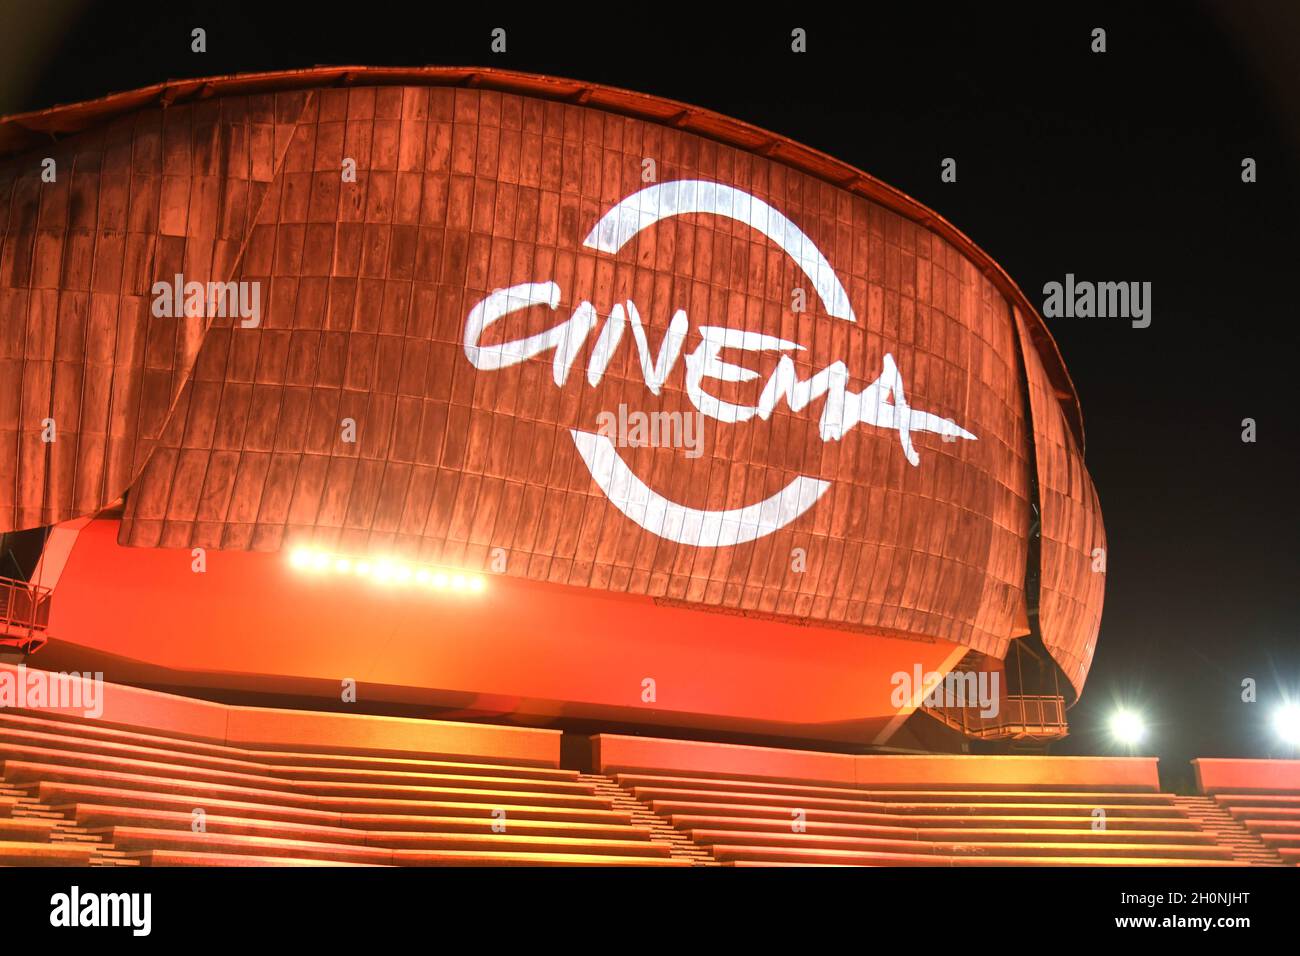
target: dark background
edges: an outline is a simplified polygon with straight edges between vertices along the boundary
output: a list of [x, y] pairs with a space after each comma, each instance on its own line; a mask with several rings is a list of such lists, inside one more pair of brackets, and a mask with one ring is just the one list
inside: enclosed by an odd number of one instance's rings
[[[1105, 720], [1117, 701], [1136, 705], [1154, 724], [1149, 746], [1176, 777], [1195, 755], [1287, 756], [1268, 728], [1272, 709], [1287, 693], [1300, 700], [1300, 529], [1296, 362], [1300, 120], [1300, 5], [1287, 2], [1108, 6], [1084, 3], [1059, 12], [1040, 5], [839, 4], [834, 14], [799, 5], [789, 13], [742, 10], [731, 23], [695, 4], [542, 4], [517, 14], [497, 5], [365, 3], [31, 4], [0, 10], [0, 111], [12, 114], [176, 78], [330, 64], [483, 65], [554, 74], [635, 89], [714, 109], [803, 142], [863, 169], [934, 208], [981, 244], [1038, 303], [1043, 285], [1072, 271], [1079, 279], [1152, 282], [1153, 323], [1143, 330], [1122, 319], [1056, 319], [1048, 321], [1080, 393], [1087, 432], [1087, 463], [1100, 493], [1110, 544], [1106, 601], [1096, 660], [1063, 752], [1107, 752]], [[957, 158], [958, 183], [940, 183], [940, 159]], [[208, 53], [190, 53], [190, 29], [206, 28]], [[489, 53], [489, 32], [507, 29], [508, 53]], [[808, 53], [790, 53], [790, 30], [808, 30]], [[1241, 681], [1258, 680], [1259, 704], [1241, 703]], [[1107, 53], [1090, 53], [1092, 28], [1107, 29]], [[1257, 159], [1258, 183], [1241, 183], [1241, 160]], [[1257, 421], [1258, 442], [1242, 443], [1242, 418]]]

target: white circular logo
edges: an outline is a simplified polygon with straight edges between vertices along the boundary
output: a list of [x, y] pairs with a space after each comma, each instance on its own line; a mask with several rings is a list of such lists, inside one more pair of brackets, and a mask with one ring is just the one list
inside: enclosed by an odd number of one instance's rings
[[[799, 343], [759, 333], [717, 326], [700, 326], [701, 345], [685, 356], [687, 396], [701, 414], [726, 423], [769, 418], [781, 399], [796, 413], [816, 399], [826, 398], [818, 429], [823, 441], [838, 440], [859, 424], [897, 431], [903, 453], [913, 467], [920, 464], [910, 433], [934, 432], [949, 440], [977, 438], [950, 420], [908, 406], [902, 377], [891, 354], [884, 354], [881, 375], [861, 392], [851, 392], [846, 363], [838, 360], [806, 380], [800, 379], [790, 354], [782, 354], [756, 405], [744, 406], [722, 401], [704, 389], [706, 380], [733, 382], [753, 380], [759, 373], [721, 359], [722, 350], [791, 353], [805, 350]], [[832, 482], [800, 474], [774, 495], [744, 508], [704, 511], [669, 500], [641, 481], [627, 466], [610, 436], [571, 428], [576, 448], [597, 486], [617, 509], [645, 530], [674, 542], [701, 547], [724, 547], [756, 540], [790, 524], [811, 508], [828, 490]], [[761, 200], [732, 186], [699, 180], [678, 180], [646, 187], [615, 205], [595, 224], [582, 245], [607, 254], [617, 254], [637, 233], [667, 218], [687, 214], [714, 214], [745, 223], [778, 245], [808, 278], [828, 316], [856, 324], [857, 318], [835, 271], [810, 238], [783, 214]], [[465, 325], [464, 348], [468, 360], [479, 370], [503, 369], [554, 349], [553, 380], [561, 387], [599, 318], [590, 302], [582, 302], [567, 321], [529, 338], [488, 346], [479, 345], [484, 330], [504, 316], [539, 304], [556, 310], [562, 293], [556, 282], [539, 282], [495, 290], [471, 310]], [[684, 311], [675, 312], [656, 359], [651, 354], [635, 302], [614, 306], [586, 367], [589, 385], [598, 385], [626, 327], [630, 323], [647, 389], [656, 396], [680, 355], [690, 325]]]

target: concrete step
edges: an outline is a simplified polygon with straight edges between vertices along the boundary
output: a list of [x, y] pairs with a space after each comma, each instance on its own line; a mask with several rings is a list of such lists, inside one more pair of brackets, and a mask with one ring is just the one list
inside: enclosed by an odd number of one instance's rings
[[719, 845], [713, 848], [718, 859], [729, 864], [761, 864], [779, 866], [815, 863], [846, 866], [1010, 866], [1032, 867], [1055, 866], [1180, 866], [1213, 867], [1238, 865], [1227, 861], [1215, 860], [1126, 857], [1099, 857], [1086, 854], [1036, 857], [1010, 854], [957, 856], [905, 853], [888, 853], [850, 852], [828, 849], [774, 849]]
[[[11, 762], [37, 762], [81, 769], [139, 773], [143, 775], [182, 778], [193, 781], [313, 793], [396, 795], [416, 789], [448, 789], [470, 787], [475, 789], [565, 795], [588, 795], [591, 788], [575, 780], [543, 780], [457, 774], [415, 774], [352, 770], [341, 771], [338, 778], [317, 778], [321, 768], [296, 768], [293, 773], [308, 775], [296, 780], [263, 768], [261, 773], [173, 763], [169, 760], [141, 759], [119, 755], [105, 755], [39, 746], [1, 743], [0, 756], [6, 766]], [[11, 781], [24, 778], [1, 770]]]
[[1240, 793], [1219, 793], [1213, 798], [1220, 804], [1226, 806], [1266, 806], [1300, 808], [1300, 794]]
[[[355, 821], [334, 815], [331, 823], [306, 823], [253, 817], [207, 810], [203, 818], [204, 824], [211, 831], [232, 833], [298, 835], [310, 839], [342, 834], [347, 842], [358, 835], [380, 842], [388, 835], [399, 842], [407, 834], [433, 833], [493, 835], [495, 827], [505, 826], [504, 832], [517, 836], [607, 840], [649, 840], [648, 828], [614, 823], [599, 825], [561, 821], [540, 821], [506, 818], [422, 817], [397, 819], [401, 826], [392, 826], [394, 817], [383, 815]], [[114, 824], [155, 826], [182, 829], [191, 829], [197, 817], [190, 810], [168, 810], [95, 804], [68, 804], [58, 809], [85, 827], [101, 827]]]
[[673, 825], [686, 831], [705, 830], [781, 834], [804, 833], [817, 835], [938, 842], [981, 842], [1034, 843], [1044, 842], [1168, 844], [1214, 844], [1213, 837], [1198, 830], [1133, 829], [1129, 830], [1094, 830], [1085, 825], [1069, 828], [988, 827], [984, 828], [954, 827], [869, 826], [811, 821], [800, 822], [801, 832], [794, 829], [796, 821], [789, 819], [760, 820], [721, 816], [673, 815]]
[[383, 812], [394, 807], [413, 813], [416, 804], [440, 802], [487, 804], [494, 808], [514, 803], [529, 806], [592, 810], [610, 809], [610, 800], [583, 793], [567, 794], [520, 792], [464, 788], [407, 788], [342, 785], [337, 788], [314, 787], [308, 792], [209, 782], [192, 779], [189, 775], [165, 776], [142, 773], [136, 768], [126, 771], [40, 762], [7, 760], [0, 766], [0, 770], [9, 780], [34, 783], [59, 782], [109, 786], [160, 793], [189, 795], [197, 798], [196, 805], [201, 807], [204, 796], [319, 809], [332, 808], [358, 811]]
[[1266, 830], [1280, 834], [1300, 834], [1300, 819], [1287, 819], [1279, 820], [1263, 818], [1247, 817], [1239, 821], [1248, 831], [1255, 832]]
[[547, 767], [528, 766], [477, 758], [461, 761], [442, 758], [401, 757], [352, 753], [344, 754], [246, 748], [211, 743], [105, 726], [99, 723], [40, 718], [31, 715], [0, 712], [0, 736], [10, 731], [45, 734], [44, 740], [54, 737], [74, 740], [84, 749], [93, 743], [116, 744], [169, 754], [177, 762], [185, 762], [189, 756], [219, 758], [252, 764], [289, 766], [427, 772], [479, 773], [535, 779], [574, 780], [578, 775], [576, 771]]
[[[803, 819], [808, 828], [836, 832], [841, 828], [851, 829], [872, 827], [914, 829], [921, 833], [932, 830], [946, 830], [976, 833], [992, 830], [1054, 830], [1074, 832], [1092, 832], [1095, 821], [1091, 814], [1078, 813], [1072, 816], [1015, 816], [901, 815], [897, 814], [808, 812]], [[762, 813], [728, 813], [729, 806], [709, 804], [705, 813], [672, 813], [669, 818], [676, 827], [715, 827], [724, 822], [732, 828], [789, 832], [794, 818], [786, 808], [739, 808], [743, 810], [769, 810]], [[1178, 817], [1107, 817], [1105, 821], [1105, 830], [1098, 832], [1121, 833], [1141, 831], [1171, 833], [1198, 833], [1197, 823]]]
[[[507, 820], [504, 832], [469, 832], [451, 833], [432, 831], [387, 830], [381, 831], [262, 821], [208, 815], [203, 818], [204, 833], [213, 836], [245, 836], [362, 847], [384, 847], [396, 849], [487, 850], [524, 850], [532, 852], [580, 852], [619, 856], [668, 856], [667, 848], [651, 842], [647, 831], [628, 828], [616, 835], [582, 836], [560, 829], [543, 833], [525, 832], [511, 828]], [[188, 814], [79, 805], [71, 809], [80, 823], [96, 834], [115, 828], [164, 830], [192, 832], [193, 818]]]
[[382, 864], [354, 863], [328, 860], [304, 859], [245, 854], [209, 852], [187, 850], [147, 850], [130, 853], [128, 859], [131, 864], [146, 866], [187, 867], [334, 867], [377, 866]]
[[0, 842], [36, 842], [49, 841], [57, 830], [59, 821], [34, 818], [0, 818]]
[[808, 810], [836, 810], [854, 812], [892, 812], [910, 814], [1013, 814], [1026, 815], [1040, 813], [1057, 814], [1070, 812], [1090, 814], [1100, 807], [1108, 816], [1182, 816], [1182, 812], [1170, 804], [1154, 803], [1141, 804], [1097, 802], [1093, 803], [993, 802], [970, 803], [950, 802], [900, 802], [892, 803], [875, 800], [805, 797], [794, 799], [788, 796], [754, 792], [740, 793], [725, 791], [692, 790], [640, 786], [633, 788], [634, 796], [658, 809], [660, 803], [705, 805], [709, 803], [774, 807]]
[[150, 850], [171, 850], [233, 854], [351, 863], [373, 863], [413, 866], [445, 865], [544, 865], [561, 863], [569, 865], [671, 865], [677, 862], [665, 856], [606, 854], [591, 852], [543, 852], [477, 849], [396, 849], [280, 839], [265, 837], [202, 833], [133, 827], [112, 827], [105, 833], [118, 848], [142, 852]]
[[94, 852], [93, 846], [83, 844], [13, 841], [15, 842], [0, 842], [0, 865], [13, 866], [63, 867], [74, 866], [87, 866]]
[[1211, 844], [1146, 844], [1061, 841], [1057, 842], [1008, 843], [997, 841], [937, 842], [909, 840], [870, 839], [802, 833], [775, 834], [771, 833], [757, 834], [725, 830], [691, 830], [690, 835], [695, 842], [711, 845], [747, 846], [758, 849], [818, 849], [874, 853], [892, 853], [957, 856], [962, 855], [1038, 857], [1073, 856], [1201, 860], [1232, 860], [1229, 849]]
[[875, 801], [891, 804], [935, 803], [953, 805], [1022, 803], [1069, 803], [1081, 805], [1172, 805], [1172, 795], [1147, 791], [1016, 789], [889, 789], [775, 782], [754, 779], [637, 773], [615, 773], [614, 778], [625, 790], [642, 787], [822, 798]]
[[592, 810], [536, 806], [512, 803], [492, 803], [401, 801], [378, 808], [390, 812], [351, 812], [347, 806], [325, 809], [315, 806], [287, 806], [278, 803], [205, 797], [199, 800], [193, 794], [170, 794], [118, 787], [48, 781], [39, 784], [40, 798], [52, 805], [87, 803], [119, 807], [135, 807], [191, 813], [198, 807], [206, 812], [253, 819], [372, 829], [431, 829], [427, 821], [449, 819], [461, 820], [466, 828], [491, 824], [493, 811], [501, 810], [509, 821], [600, 827], [631, 825], [628, 814], [603, 809]]

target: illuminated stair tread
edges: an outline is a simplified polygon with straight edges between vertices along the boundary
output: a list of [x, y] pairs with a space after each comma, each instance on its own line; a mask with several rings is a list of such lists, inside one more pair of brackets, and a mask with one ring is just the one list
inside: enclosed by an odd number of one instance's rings
[[[504, 823], [509, 833], [516, 835], [632, 840], [647, 839], [647, 829], [611, 821], [600, 825], [567, 821], [527, 820], [507, 817], [499, 819], [483, 814], [476, 818], [454, 817], [401, 817], [385, 816], [365, 817], [362, 825], [354, 825], [349, 815], [329, 815], [330, 823], [289, 821], [277, 815], [257, 815], [230, 808], [211, 807], [210, 802], [204, 805], [206, 825], [211, 830], [225, 832], [250, 832], [344, 834], [348, 840], [367, 833], [394, 835], [394, 839], [403, 839], [403, 834], [494, 834], [493, 827]], [[84, 826], [102, 826], [116, 823], [189, 828], [195, 819], [192, 810], [167, 810], [147, 807], [95, 804], [67, 804], [54, 807]], [[392, 826], [394, 819], [406, 825]], [[186, 801], [184, 805], [192, 807], [193, 801]], [[218, 813], [218, 809], [228, 809], [227, 813]]]
[[908, 810], [912, 812], [931, 812], [941, 810], [979, 813], [984, 808], [1003, 812], [1038, 807], [1052, 809], [1080, 807], [1101, 808], [1106, 810], [1139, 809], [1148, 814], [1164, 809], [1177, 815], [1177, 809], [1165, 803], [1111, 803], [1109, 799], [1086, 803], [1065, 802], [1048, 799], [1026, 803], [1018, 802], [1020, 794], [1012, 794], [1013, 800], [965, 802], [956, 800], [894, 802], [875, 799], [849, 799], [814, 797], [793, 797], [756, 792], [745, 792], [635, 787], [631, 792], [640, 799], [653, 802], [662, 801], [724, 802], [741, 800], [756, 805], [769, 805], [807, 809]]
[[1225, 848], [1214, 845], [1120, 843], [1087, 843], [1038, 841], [1015, 844], [986, 841], [937, 842], [917, 840], [862, 839], [798, 833], [756, 835], [744, 832], [692, 830], [688, 835], [697, 842], [713, 845], [747, 846], [778, 849], [813, 848], [877, 852], [892, 852], [949, 855], [963, 854], [1041, 856], [1061, 855], [1066, 852], [1094, 856], [1134, 856], [1221, 859], [1231, 859], [1231, 852]]
[[[88, 753], [78, 750], [72, 741], [56, 747], [10, 743], [0, 733], [0, 754], [7, 759], [37, 759], [90, 769], [131, 770], [146, 774], [183, 776], [188, 779], [309, 792], [321, 792], [322, 788], [335, 792], [353, 788], [360, 792], [404, 791], [411, 788], [438, 789], [470, 785], [478, 789], [558, 793], [589, 794], [591, 789], [580, 782], [564, 780], [539, 780], [447, 774], [419, 775], [395, 775], [387, 771], [341, 770], [338, 776], [325, 779], [293, 779], [273, 772], [275, 768], [259, 767], [258, 773], [198, 767], [167, 761]], [[354, 776], [366, 778], [370, 773], [398, 777], [410, 783], [354, 782], [348, 778]]]
[[278, 838], [192, 832], [139, 827], [111, 827], [99, 832], [119, 849], [130, 850], [160, 849], [199, 850], [210, 847], [214, 851], [313, 859], [403, 865], [427, 865], [432, 863], [521, 862], [611, 865], [622, 862], [650, 865], [676, 863], [661, 856], [601, 853], [597, 850], [584, 851], [576, 849], [572, 853], [518, 850], [460, 849], [405, 849], [326, 843]]
[[713, 792], [736, 791], [779, 795], [783, 794], [862, 800], [928, 802], [957, 801], [1006, 801], [1065, 800], [1076, 799], [1080, 802], [1106, 801], [1112, 803], [1169, 804], [1173, 796], [1145, 790], [1064, 790], [1013, 788], [1001, 789], [945, 789], [919, 790], [913, 787], [890, 789], [783, 783], [772, 783], [755, 779], [716, 777], [704, 777], [617, 773], [613, 776], [619, 784], [631, 788], [664, 788], [690, 790], [697, 789]]
[[[493, 833], [490, 826], [497, 821], [487, 820], [483, 831], [458, 833], [398, 830], [372, 831], [361, 829], [262, 821], [206, 814], [202, 819], [206, 833], [245, 836], [264, 836], [313, 842], [397, 848], [482, 849], [524, 849], [555, 852], [578, 851], [604, 852], [613, 855], [667, 855], [666, 849], [650, 842], [647, 831], [629, 828], [596, 836], [575, 831], [567, 826], [547, 833], [517, 833], [508, 822], [505, 833]], [[83, 827], [99, 829], [116, 826], [190, 830], [194, 819], [190, 813], [117, 808], [75, 804], [66, 810]]]
[[51, 834], [58, 830], [58, 821], [46, 819], [36, 819], [10, 818], [0, 818], [0, 842], [32, 842], [40, 840], [48, 840]]
[[1300, 808], [1300, 794], [1235, 793], [1220, 793], [1215, 795], [1215, 799], [1222, 804], [1234, 806], [1259, 805], [1274, 805], [1280, 808], [1285, 807]]
[[[667, 814], [686, 813], [718, 814], [724, 812], [731, 815], [788, 819], [792, 809], [803, 809], [807, 819], [847, 822], [869, 821], [883, 816], [893, 821], [920, 826], [926, 818], [950, 819], [955, 811], [974, 822], [985, 816], [993, 818], [1028, 815], [1058, 817], [1064, 813], [1075, 813], [1079, 819], [1091, 819], [1093, 807], [1070, 804], [1050, 805], [978, 805], [963, 807], [942, 807], [940, 812], [930, 805], [890, 807], [886, 805], [868, 805], [869, 809], [857, 810], [828, 809], [798, 805], [793, 801], [775, 800], [767, 804], [732, 804], [721, 800], [703, 801], [688, 799], [655, 799], [648, 801], [656, 811]], [[1185, 816], [1175, 807], [1140, 808], [1103, 806], [1108, 818], [1186, 820]]]
[[1280, 833], [1265, 831], [1258, 834], [1261, 839], [1272, 846], [1277, 849], [1286, 848], [1300, 848], [1300, 833]]
[[[275, 803], [220, 799], [209, 796], [202, 799], [203, 807], [253, 818], [334, 825], [382, 828], [420, 828], [425, 820], [441, 817], [476, 820], [488, 819], [491, 809], [503, 809], [510, 820], [569, 822], [584, 824], [630, 824], [629, 815], [612, 810], [582, 810], [503, 803], [495, 804], [417, 801], [383, 801], [385, 807], [392, 806], [395, 812], [366, 813], [292, 806]], [[39, 785], [40, 800], [48, 804], [84, 802], [108, 805], [191, 811], [197, 805], [193, 796], [150, 792], [145, 790], [45, 781]], [[403, 813], [408, 809], [413, 811], [421, 808], [436, 810], [433, 814]], [[361, 801], [368, 807], [374, 801]]]
[[1225, 808], [1234, 818], [1294, 820], [1300, 820], [1300, 808], [1286, 807], [1273, 807], [1254, 805], [1252, 806], [1230, 807]]
[[417, 803], [436, 804], [435, 795], [451, 802], [502, 805], [512, 800], [526, 800], [528, 805], [540, 807], [565, 807], [577, 809], [610, 809], [610, 800], [584, 794], [559, 794], [478, 789], [438, 788], [361, 788], [361, 793], [356, 793], [357, 785], [342, 785], [343, 794], [270, 789], [197, 781], [184, 776], [162, 776], [42, 762], [5, 760], [0, 766], [0, 773], [12, 781], [55, 781], [110, 785], [168, 793], [254, 798], [264, 802], [311, 808], [344, 807], [355, 810], [380, 810], [391, 806], [412, 807]]
[[129, 756], [133, 752], [145, 760], [149, 754], [165, 755], [171, 763], [233, 769], [264, 770], [270, 767], [288, 774], [291, 770], [323, 769], [365, 770], [416, 773], [478, 775], [572, 782], [578, 777], [577, 771], [553, 768], [461, 761], [244, 749], [230, 746], [207, 744], [69, 721], [48, 720], [0, 711], [0, 746], [7, 742], [49, 743], [53, 745], [74, 744], [81, 751]]
[[[904, 816], [892, 814], [858, 814], [836, 813], [833, 819], [824, 819], [825, 813], [806, 814], [805, 820], [807, 827], [836, 832], [875, 827], [905, 829], [911, 828], [923, 833], [933, 830], [972, 832], [1012, 829], [1036, 832], [1055, 830], [1062, 832], [1089, 832], [1095, 822], [1091, 814], [1082, 812], [1071, 816]], [[791, 819], [789, 812], [775, 810], [769, 814], [740, 815], [694, 814], [671, 814], [671, 821], [678, 827], [715, 827], [724, 822], [734, 829], [789, 831]], [[1195, 821], [1173, 817], [1108, 817], [1105, 824], [1108, 832], [1200, 832]]]
[[94, 844], [17, 841], [12, 842], [0, 841], [0, 863], [22, 866], [86, 866], [98, 847]]
[[851, 853], [834, 850], [802, 849], [770, 849], [720, 845], [714, 847], [715, 854], [721, 862], [775, 865], [816, 862], [835, 865], [890, 866], [1204, 866], [1232, 866], [1237, 864], [1222, 860], [1090, 856], [1085, 853], [1067, 856], [1049, 856], [997, 855], [962, 857], [921, 854]]
[[384, 865], [376, 864], [297, 858], [179, 850], [148, 850], [129, 853], [126, 857], [137, 861], [144, 866], [187, 867], [350, 867]]
[[[1192, 829], [1163, 829], [1095, 830], [1087, 823], [1071, 828], [1030, 828], [1002, 826], [978, 828], [955, 827], [929, 828], [921, 827], [832, 824], [805, 820], [802, 824], [806, 833], [832, 836], [929, 841], [954, 841], [971, 840], [1017, 842], [1062, 841], [1213, 844], [1213, 837]], [[742, 818], [673, 816], [674, 825], [686, 832], [726, 830], [734, 832], [787, 834], [793, 832], [790, 819], [759, 821]]]
[[1253, 831], [1267, 830], [1271, 833], [1281, 835], [1300, 834], [1300, 819], [1290, 820], [1278, 820], [1266, 818], [1249, 817], [1241, 821], [1244, 826]]

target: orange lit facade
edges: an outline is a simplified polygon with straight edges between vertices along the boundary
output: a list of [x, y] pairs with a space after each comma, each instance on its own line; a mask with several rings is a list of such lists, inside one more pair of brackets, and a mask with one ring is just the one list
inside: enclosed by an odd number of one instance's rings
[[[1063, 362], [1035, 309], [996, 264], [943, 218], [863, 173], [764, 131], [675, 102], [590, 85], [501, 71], [326, 69], [177, 83], [0, 121], [0, 317], [0, 531], [53, 528], [31, 582], [52, 589], [44, 655], [67, 666], [102, 662], [111, 679], [162, 686], [336, 696], [340, 679], [358, 680], [369, 696], [456, 716], [534, 723], [591, 720], [886, 745], [923, 696], [894, 694], [897, 673], [943, 674], [961, 665], [998, 670], [1018, 639], [1045, 648], [1068, 701], [1083, 689], [1101, 618], [1105, 539], [1097, 497], [1083, 463], [1083, 419]], [[627, 428], [651, 417], [681, 429], [672, 443], [628, 440]], [[435, 574], [479, 584], [432, 588]], [[381, 561], [402, 580], [374, 580]]]

